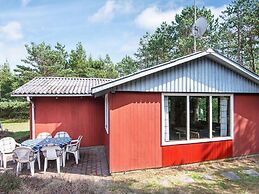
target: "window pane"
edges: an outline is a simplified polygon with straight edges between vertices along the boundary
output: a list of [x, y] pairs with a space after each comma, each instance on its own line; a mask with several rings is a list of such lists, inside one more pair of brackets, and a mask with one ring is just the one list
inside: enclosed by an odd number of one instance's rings
[[186, 106], [187, 100], [186, 96], [169, 96], [168, 99], [168, 105], [169, 125], [169, 140], [187, 140], [187, 130], [186, 121], [187, 123], [186, 116], [186, 111], [187, 107]]
[[212, 99], [212, 118], [213, 122], [212, 127], [213, 128], [212, 131], [213, 137], [223, 137], [230, 136], [230, 97], [220, 96], [221, 97], [213, 96]]
[[196, 96], [194, 97], [190, 97], [190, 138], [193, 139], [205, 138], [209, 138], [210, 124], [209, 118], [210, 120], [209, 111], [209, 96]]

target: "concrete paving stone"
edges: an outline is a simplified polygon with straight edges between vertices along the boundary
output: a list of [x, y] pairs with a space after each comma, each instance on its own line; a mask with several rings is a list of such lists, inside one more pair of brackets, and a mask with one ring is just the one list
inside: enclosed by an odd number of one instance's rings
[[209, 180], [214, 180], [214, 177], [211, 175], [206, 174], [202, 176], [204, 178], [202, 179]]
[[194, 183], [195, 181], [189, 176], [185, 175], [181, 177], [180, 176], [180, 181], [183, 183]]
[[227, 179], [230, 180], [234, 181], [239, 180], [240, 180], [240, 177], [237, 175], [235, 175], [237, 174], [231, 171], [227, 171], [229, 172], [225, 172], [221, 173], [221, 177], [222, 176]]
[[248, 169], [250, 170], [243, 170], [242, 172], [247, 175], [255, 177], [258, 177], [259, 175], [259, 173], [256, 171], [252, 169]]

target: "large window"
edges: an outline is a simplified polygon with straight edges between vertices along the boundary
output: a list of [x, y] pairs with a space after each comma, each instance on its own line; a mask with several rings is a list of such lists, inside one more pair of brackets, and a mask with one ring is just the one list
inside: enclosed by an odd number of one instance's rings
[[172, 95], [163, 95], [163, 127], [162, 136], [164, 145], [176, 144], [180, 143], [212, 141], [230, 139], [232, 134], [231, 131], [231, 117], [232, 119], [231, 110], [231, 106], [232, 100], [231, 95], [203, 95], [193, 94], [183, 95], [185, 94]]

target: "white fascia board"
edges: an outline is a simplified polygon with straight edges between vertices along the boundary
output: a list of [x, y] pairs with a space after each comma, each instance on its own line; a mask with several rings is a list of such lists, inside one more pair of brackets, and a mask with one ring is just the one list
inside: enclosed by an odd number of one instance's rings
[[80, 94], [72, 94], [68, 95], [70, 94], [65, 95], [51, 94], [43, 95], [45, 94], [13, 94], [10, 96], [15, 97], [86, 97], [84, 96], [89, 97], [93, 95], [89, 94], [85, 94], [81, 95], [82, 94], [78, 95]]
[[136, 73], [130, 76], [124, 78], [120, 78], [109, 83], [92, 88], [92, 94], [95, 94], [104, 90], [106, 90], [128, 82], [146, 76], [163, 70], [171, 67], [176, 66], [183, 63], [205, 56], [209, 54], [208, 52], [201, 52], [185, 58], [177, 60], [177, 61], [170, 63], [164, 65], [162, 64], [157, 67], [151, 68], [153, 69], [143, 70], [143, 72]]

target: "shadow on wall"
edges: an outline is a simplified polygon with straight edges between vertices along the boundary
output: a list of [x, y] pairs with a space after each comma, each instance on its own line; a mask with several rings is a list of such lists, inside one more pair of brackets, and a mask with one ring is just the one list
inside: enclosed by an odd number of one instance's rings
[[235, 125], [234, 140], [234, 156], [238, 156], [252, 154], [259, 153], [259, 128], [258, 124], [238, 114], [235, 114], [235, 122], [234, 127]]
[[180, 145], [166, 146], [162, 148], [163, 150], [163, 166], [178, 165], [184, 164], [193, 163], [204, 161], [228, 158], [232, 156], [232, 142], [233, 141], [230, 140], [226, 141], [215, 142], [197, 143], [183, 145]]
[[79, 134], [83, 136], [82, 142], [82, 146], [89, 146], [102, 145], [104, 141], [104, 102], [103, 98], [82, 97], [82, 98], [77, 97], [65, 98], [57, 98], [38, 98], [34, 99], [35, 103], [35, 123], [36, 135], [41, 132], [50, 132], [54, 136], [57, 132], [62, 131], [68, 132], [70, 136], [74, 139], [78, 138]]
[[259, 95], [254, 94], [256, 95], [235, 95], [234, 98], [234, 112], [235, 110], [234, 119], [234, 156], [239, 156], [243, 155], [259, 153], [259, 121], [258, 117], [259, 113]]
[[[112, 98], [112, 100], [108, 102], [113, 104], [112, 105], [110, 108], [111, 110], [115, 110], [120, 108], [124, 108], [127, 109], [127, 106], [132, 104], [136, 104], [147, 105], [159, 103], [160, 105], [160, 98], [157, 97], [157, 93], [154, 93], [154, 95], [147, 95], [146, 93], [140, 93], [142, 92], [136, 93], [124, 92], [120, 92], [118, 97], [116, 94], [111, 94], [112, 97], [116, 97], [114, 98]], [[148, 96], [148, 99], [147, 97]]]

